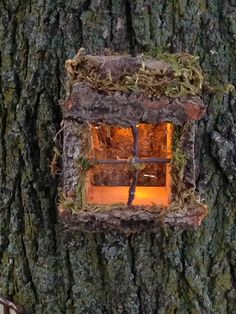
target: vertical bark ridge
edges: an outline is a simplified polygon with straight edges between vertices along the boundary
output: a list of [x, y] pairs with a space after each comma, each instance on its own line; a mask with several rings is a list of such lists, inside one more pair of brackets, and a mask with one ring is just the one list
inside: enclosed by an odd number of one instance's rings
[[142, 313], [141, 308], [142, 301], [141, 298], [141, 291], [140, 282], [139, 284], [137, 277], [138, 279], [136, 265], [135, 257], [136, 259], [136, 254], [134, 250], [134, 248], [132, 242], [132, 236], [129, 236], [128, 241], [128, 250], [130, 261], [131, 269], [131, 273], [133, 277], [133, 281], [134, 285], [135, 286], [137, 290], [136, 291], [138, 304], [138, 312], [136, 313]]
[[73, 313], [74, 302], [73, 301], [73, 294], [72, 287], [74, 283], [72, 268], [70, 260], [70, 253], [68, 249], [66, 252], [65, 250], [65, 266], [67, 270], [66, 276], [68, 279], [68, 281], [66, 285], [66, 295], [65, 306], [63, 312], [65, 312], [65, 314], [68, 310], [68, 308], [70, 312]]

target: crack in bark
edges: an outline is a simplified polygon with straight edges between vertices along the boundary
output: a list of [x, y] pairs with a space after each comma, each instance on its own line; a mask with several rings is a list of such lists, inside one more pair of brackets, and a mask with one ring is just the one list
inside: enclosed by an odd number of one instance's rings
[[230, 270], [230, 272], [232, 280], [233, 287], [236, 292], [236, 270], [234, 265], [232, 264], [231, 259], [231, 253], [228, 254], [228, 259]]
[[25, 55], [24, 53], [25, 57], [25, 71], [24, 80], [26, 80], [28, 73], [28, 69], [29, 55], [30, 49], [29, 42], [27, 38], [25, 38]]
[[114, 25], [114, 17], [112, 11], [113, 7], [112, 4], [112, 0], [109, 0], [108, 9], [109, 7], [110, 22], [111, 20], [110, 25], [110, 38], [109, 40], [111, 44], [111, 48], [112, 47], [112, 43], [114, 36], [113, 37]]
[[133, 279], [134, 285], [136, 288], [136, 293], [138, 301], [138, 313], [141, 314], [142, 314], [142, 310], [141, 303], [142, 305], [141, 292], [141, 287], [138, 285], [137, 280], [138, 275], [137, 272], [135, 262], [136, 264], [135, 257], [135, 252], [134, 248], [132, 244], [132, 239], [133, 239], [132, 235], [130, 235], [127, 240], [128, 245], [128, 249], [130, 260], [130, 266], [131, 272], [133, 276]]
[[[66, 292], [65, 307], [64, 312], [67, 313], [68, 301], [70, 300], [71, 304], [70, 303], [70, 308], [73, 308], [74, 306], [73, 295], [73, 291], [72, 289], [74, 281], [73, 275], [73, 271], [70, 259], [70, 252], [71, 251], [67, 250], [65, 252], [65, 265], [67, 269], [68, 273], [67, 279], [68, 281], [68, 287]], [[72, 314], [71, 311], [70, 313]]]
[[132, 14], [131, 5], [129, 0], [125, 0], [126, 9], [126, 13], [127, 31], [127, 35], [129, 40], [130, 46], [130, 52], [132, 56], [135, 56], [136, 53], [135, 48], [135, 35], [133, 27], [132, 18]]
[[[104, 296], [106, 300], [105, 304], [109, 303], [108, 302], [107, 295], [106, 290], [107, 292], [107, 287], [105, 277], [106, 271], [105, 266], [103, 261], [103, 257], [100, 244], [98, 240], [98, 237], [101, 237], [101, 239], [104, 243], [105, 241], [105, 237], [101, 234], [94, 234], [94, 240], [96, 244], [96, 251], [98, 262], [98, 267], [100, 271], [101, 284], [103, 291]], [[105, 307], [104, 310], [105, 311], [104, 314], [107, 313], [109, 313], [107, 307]]]
[[152, 46], [152, 43], [154, 39], [154, 31], [152, 25], [152, 17], [151, 6], [149, 2], [148, 0], [146, 6], [147, 6], [147, 10], [149, 21], [149, 29], [150, 43]]
[[[85, 0], [81, 7], [81, 9], [79, 11], [78, 16], [79, 26], [81, 29], [80, 35], [81, 47], [84, 45], [83, 27], [83, 23], [81, 19], [81, 15], [85, 12], [89, 10], [90, 6], [91, 6], [92, 0]], [[76, 47], [77, 50], [80, 47]]]
[[32, 290], [35, 297], [35, 300], [38, 304], [38, 298], [37, 289], [32, 276], [32, 271], [31, 271], [29, 259], [28, 260], [26, 248], [23, 238], [21, 236], [21, 242], [23, 253], [24, 258], [25, 256], [25, 266], [27, 270], [28, 278], [29, 276], [29, 281], [31, 285]]
[[[1, 143], [1, 171], [0, 169], [1, 175], [0, 179], [1, 185], [1, 191], [3, 192], [4, 187], [5, 189], [6, 179], [6, 160], [7, 156], [6, 145], [5, 137], [6, 129], [7, 111], [3, 106], [2, 104], [0, 109], [1, 123], [0, 129]], [[1, 194], [2, 196], [2, 193]]]

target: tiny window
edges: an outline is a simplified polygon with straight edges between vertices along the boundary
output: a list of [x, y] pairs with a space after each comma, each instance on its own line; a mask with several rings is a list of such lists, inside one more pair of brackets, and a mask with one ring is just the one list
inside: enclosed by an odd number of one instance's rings
[[130, 205], [160, 205], [166, 207], [169, 205], [171, 197], [171, 178], [170, 171], [172, 132], [172, 125], [169, 123], [162, 123], [158, 125], [154, 125], [141, 123], [128, 128], [106, 125], [91, 125], [90, 132], [92, 141], [91, 150], [89, 157], [95, 165], [88, 171], [87, 178], [87, 202], [98, 204], [111, 204], [118, 203]]
[[117, 229], [126, 231], [159, 230], [160, 224], [179, 225], [186, 227], [200, 225], [207, 212], [207, 207], [201, 203], [200, 195], [196, 189], [195, 121], [200, 120], [206, 114], [206, 107], [200, 96], [203, 77], [195, 56], [184, 54], [163, 55], [163, 59], [115, 54], [94, 56], [85, 54], [81, 48], [76, 57], [65, 62], [71, 86], [70, 95], [62, 105], [63, 123], [63, 136], [61, 189], [59, 210], [63, 223], [68, 226], [77, 226], [86, 230], [97, 231], [111, 229]]

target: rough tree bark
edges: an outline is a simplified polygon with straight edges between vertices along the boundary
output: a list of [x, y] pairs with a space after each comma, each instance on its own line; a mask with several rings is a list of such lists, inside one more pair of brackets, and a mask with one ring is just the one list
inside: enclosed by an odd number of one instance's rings
[[236, 166], [236, 115], [235, 94], [221, 96], [205, 93], [204, 100], [208, 105], [208, 116], [198, 124], [197, 134], [198, 150], [198, 187], [210, 209], [209, 216], [197, 231], [164, 230], [157, 234], [148, 233], [126, 236], [115, 232], [94, 234], [76, 231], [63, 239], [57, 227], [56, 180], [51, 177], [49, 167], [52, 156], [53, 139], [60, 126], [60, 112], [58, 101], [66, 95], [63, 86], [65, 60], [74, 56], [80, 46], [84, 46], [87, 52], [98, 53], [106, 47], [133, 53], [148, 50], [154, 47], [172, 52], [186, 51], [200, 56], [201, 65], [212, 83], [229, 81], [236, 84], [236, 0], [169, 0], [165, 1], [125, 0], [0, 0], [0, 64], [1, 68], [0, 99], [0, 294], [11, 297], [26, 307], [29, 313], [59, 314], [90, 313], [236, 313], [236, 240], [235, 216]]

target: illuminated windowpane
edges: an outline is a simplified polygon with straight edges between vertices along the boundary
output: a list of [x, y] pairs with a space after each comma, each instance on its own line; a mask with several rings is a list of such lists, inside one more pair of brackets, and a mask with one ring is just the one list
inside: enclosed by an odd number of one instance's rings
[[88, 173], [87, 201], [90, 203], [107, 204], [116, 203], [122, 203], [126, 204], [128, 199], [134, 176], [138, 177], [135, 183], [135, 196], [132, 205], [150, 205], [154, 203], [165, 206], [169, 205], [170, 197], [170, 167], [169, 163], [171, 156], [170, 148], [172, 133], [171, 125], [167, 123], [163, 123], [159, 125], [141, 124], [136, 126], [137, 136], [135, 143], [133, 132], [131, 128], [123, 128], [105, 125], [95, 125], [91, 126], [91, 152], [89, 158], [95, 160], [95, 165]]
[[95, 186], [129, 186], [130, 184], [130, 173], [127, 165], [96, 165], [91, 172], [90, 179], [90, 183]]
[[103, 125], [99, 126], [95, 126], [91, 127], [92, 139], [92, 157], [99, 159], [127, 159], [132, 156], [133, 152], [133, 139], [132, 132], [130, 128], [123, 128], [106, 125], [107, 126]]
[[146, 164], [142, 166], [144, 167], [144, 169], [140, 170], [138, 178], [137, 186], [163, 186], [163, 188], [166, 184], [166, 165], [164, 164]]

